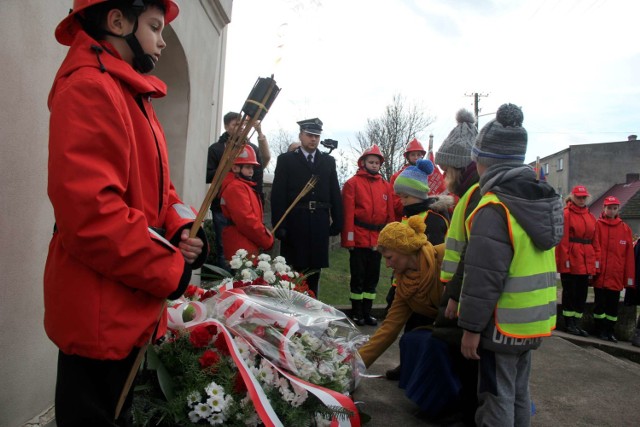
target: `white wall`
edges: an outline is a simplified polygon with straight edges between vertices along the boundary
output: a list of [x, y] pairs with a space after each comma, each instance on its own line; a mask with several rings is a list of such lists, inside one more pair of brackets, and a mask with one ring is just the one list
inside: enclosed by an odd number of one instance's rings
[[[44, 412], [53, 405], [57, 350], [46, 336], [42, 325], [43, 315], [42, 275], [54, 220], [52, 210], [46, 194], [48, 122], [47, 96], [54, 76], [68, 48], [56, 43], [53, 33], [56, 25], [67, 14], [73, 0], [2, 0], [0, 27], [2, 37], [0, 71], [0, 220], [3, 243], [0, 247], [0, 379], [0, 426], [20, 426]], [[176, 179], [175, 184], [185, 201], [198, 209], [206, 190], [204, 180], [206, 164], [206, 151], [212, 137], [219, 132], [220, 124], [226, 32], [224, 28], [231, 14], [232, 0], [177, 0], [181, 8], [181, 15], [167, 32], [168, 42], [173, 43], [160, 63], [158, 73], [169, 85], [169, 97], [155, 104], [169, 138], [171, 166]], [[69, 300], [69, 309], [82, 302]]]

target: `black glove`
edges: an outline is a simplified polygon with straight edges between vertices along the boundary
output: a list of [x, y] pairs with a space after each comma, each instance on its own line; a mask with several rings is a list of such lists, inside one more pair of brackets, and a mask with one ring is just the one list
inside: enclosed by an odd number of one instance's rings
[[340, 234], [341, 232], [341, 227], [338, 227], [335, 222], [330, 225], [329, 231], [329, 235], [332, 236], [336, 236]]
[[280, 240], [285, 240], [285, 239], [287, 235], [286, 229], [285, 229], [281, 227], [275, 231], [274, 237]]

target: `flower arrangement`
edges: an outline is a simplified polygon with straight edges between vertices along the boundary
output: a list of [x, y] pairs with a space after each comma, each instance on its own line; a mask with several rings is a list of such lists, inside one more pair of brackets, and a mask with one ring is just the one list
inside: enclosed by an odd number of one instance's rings
[[364, 366], [355, 348], [365, 339], [343, 313], [312, 298], [303, 277], [290, 269], [282, 257], [272, 258], [265, 254], [250, 258], [241, 249], [231, 261], [236, 273], [207, 289], [190, 286], [180, 300], [171, 304], [168, 313], [169, 330], [161, 342], [149, 348], [145, 367], [134, 397], [134, 419], [136, 425], [185, 426], [210, 425], [241, 426], [276, 425], [297, 426], [328, 425], [353, 426], [360, 425], [359, 414], [348, 394], [355, 386]]
[[299, 273], [294, 271], [287, 265], [284, 257], [278, 256], [272, 259], [270, 255], [266, 254], [254, 255], [249, 256], [248, 252], [243, 249], [239, 249], [232, 257], [230, 263], [230, 267], [235, 270], [235, 274], [222, 280], [217, 288], [227, 288], [231, 285], [235, 288], [253, 285], [262, 285], [271, 286], [282, 289], [289, 289], [309, 296], [315, 298], [314, 293], [308, 287], [304, 276]]
[[[258, 426], [263, 422], [257, 411], [271, 411], [285, 426], [330, 425], [332, 419], [347, 419], [355, 414], [344, 408], [325, 406], [319, 399], [297, 384], [291, 381], [251, 347], [243, 338], [233, 337], [223, 330], [219, 323], [205, 322], [191, 329], [170, 334], [162, 343], [155, 346], [150, 350], [148, 368], [157, 370], [158, 386], [151, 386], [153, 378], [148, 375], [144, 387], [137, 388], [134, 403], [134, 419], [136, 425], [183, 426], [214, 425], [237, 426]], [[265, 400], [256, 406], [249, 391], [250, 387], [261, 388]], [[247, 384], [242, 373], [249, 375], [253, 379]], [[265, 402], [270, 409], [264, 409]]]

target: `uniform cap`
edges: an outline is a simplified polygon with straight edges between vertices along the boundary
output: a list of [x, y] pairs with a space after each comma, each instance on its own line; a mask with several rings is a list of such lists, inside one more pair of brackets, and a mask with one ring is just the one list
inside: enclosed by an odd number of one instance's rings
[[315, 135], [321, 135], [322, 131], [323, 122], [318, 118], [314, 118], [312, 119], [308, 119], [296, 122], [300, 127], [300, 131]]
[[587, 197], [590, 196], [585, 186], [581, 185], [577, 185], [572, 189], [571, 193], [576, 196], [580, 197], [587, 196]]
[[614, 196], [607, 196], [604, 200], [604, 206], [613, 205], [620, 205], [620, 201]]

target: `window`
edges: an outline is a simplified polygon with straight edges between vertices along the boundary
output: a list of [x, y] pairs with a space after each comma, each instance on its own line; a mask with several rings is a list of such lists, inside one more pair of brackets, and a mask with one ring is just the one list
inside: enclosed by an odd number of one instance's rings
[[548, 175], [549, 173], [549, 164], [547, 163], [545, 163], [543, 169], [545, 175]]
[[562, 171], [563, 169], [563, 158], [559, 158], [557, 161], [557, 171]]

